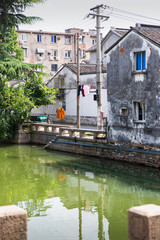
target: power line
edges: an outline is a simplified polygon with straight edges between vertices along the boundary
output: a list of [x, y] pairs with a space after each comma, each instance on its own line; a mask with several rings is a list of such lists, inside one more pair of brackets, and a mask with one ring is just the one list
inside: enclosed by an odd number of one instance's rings
[[[150, 17], [135, 13], [131, 12], [116, 8], [108, 6], [107, 7], [106, 9], [108, 9], [104, 11], [105, 13], [111, 16], [116, 15], [118, 16], [119, 14], [119, 17], [124, 17], [128, 18], [127, 17], [131, 19], [135, 19], [128, 16], [125, 15], [128, 15], [133, 16], [146, 19], [154, 21], [156, 21], [160, 22], [160, 19], [158, 19]], [[111, 12], [108, 12], [109, 9]]]

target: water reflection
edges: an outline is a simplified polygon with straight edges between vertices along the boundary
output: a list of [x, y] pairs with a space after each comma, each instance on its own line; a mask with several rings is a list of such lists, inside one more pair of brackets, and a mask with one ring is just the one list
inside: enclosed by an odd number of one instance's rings
[[132, 166], [111, 161], [98, 161], [98, 159], [77, 156], [73, 155], [47, 151], [41, 148], [33, 146], [0, 146], [0, 205], [4, 205], [15, 204], [27, 210], [29, 219], [28, 226], [28, 230], [29, 240], [54, 239], [67, 239], [92, 240], [96, 239], [127, 240], [127, 209], [134, 206], [151, 203], [160, 205], [160, 179], [159, 170], [155, 169], [138, 166]]

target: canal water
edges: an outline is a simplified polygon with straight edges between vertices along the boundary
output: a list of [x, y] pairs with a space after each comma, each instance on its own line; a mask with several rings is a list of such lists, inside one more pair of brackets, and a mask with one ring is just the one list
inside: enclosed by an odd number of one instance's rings
[[14, 204], [28, 211], [28, 240], [50, 240], [54, 239], [59, 240], [128, 240], [127, 217], [127, 210], [131, 207], [150, 203], [160, 205], [160, 174], [159, 170], [146, 167], [130, 165], [112, 161], [102, 161], [97, 158], [90, 158], [82, 156], [46, 150], [37, 146], [15, 145], [7, 146], [0, 146], [0, 206]]

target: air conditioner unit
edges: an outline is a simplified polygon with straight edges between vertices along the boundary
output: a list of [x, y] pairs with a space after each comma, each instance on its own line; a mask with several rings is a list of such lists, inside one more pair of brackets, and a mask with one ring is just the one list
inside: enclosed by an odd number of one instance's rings
[[23, 44], [23, 40], [19, 41], [20, 44], [22, 45]]
[[41, 56], [37, 56], [37, 60], [40, 61], [42, 61], [42, 57]]
[[51, 60], [49, 61], [51, 61], [55, 60], [54, 59], [53, 55], [52, 57], [51, 55], [49, 59]]
[[54, 58], [57, 62], [59, 60], [58, 56], [57, 56]]

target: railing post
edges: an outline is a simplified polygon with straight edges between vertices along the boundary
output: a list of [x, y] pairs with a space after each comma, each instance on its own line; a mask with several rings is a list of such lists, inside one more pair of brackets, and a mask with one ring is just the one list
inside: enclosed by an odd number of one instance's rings
[[159, 206], [152, 204], [147, 204], [149, 205], [144, 205], [130, 208], [128, 211], [128, 231], [129, 239], [132, 240], [159, 240], [160, 238], [160, 206]]

